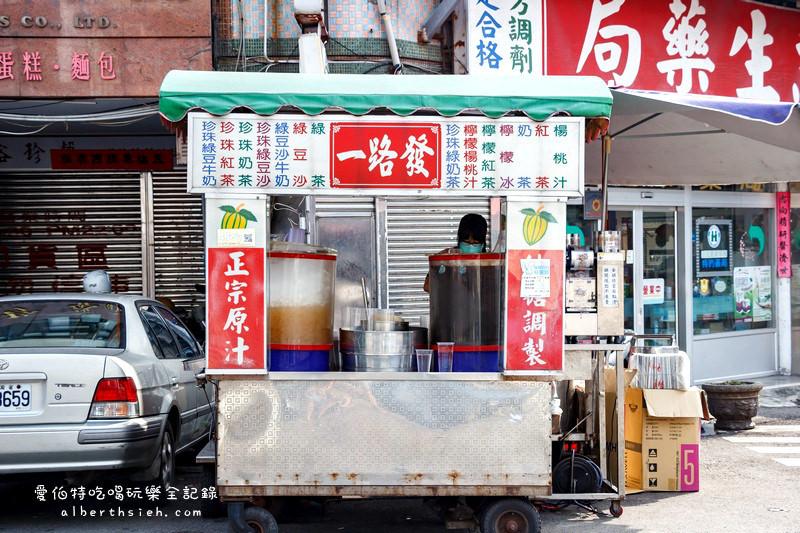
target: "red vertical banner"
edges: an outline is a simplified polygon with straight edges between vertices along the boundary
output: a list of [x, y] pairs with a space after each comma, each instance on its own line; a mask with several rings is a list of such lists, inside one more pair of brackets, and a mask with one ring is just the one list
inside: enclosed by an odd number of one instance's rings
[[211, 374], [264, 374], [268, 372], [267, 328], [268, 322], [266, 284], [266, 249], [269, 232], [268, 197], [260, 195], [231, 194], [222, 196], [205, 195], [204, 203], [206, 260], [206, 373]]
[[507, 234], [505, 356], [505, 373], [513, 375], [545, 375], [561, 372], [563, 368], [563, 292], [565, 263], [566, 207], [562, 202], [529, 202], [515, 201], [507, 203]]
[[264, 282], [265, 256], [263, 248], [209, 248], [207, 258], [207, 289], [208, 293], [207, 308], [207, 372], [218, 370], [246, 373], [266, 372], [264, 296]]
[[777, 233], [777, 271], [778, 277], [791, 277], [792, 272], [791, 267], [791, 225], [790, 196], [790, 192], [776, 192], [776, 214], [777, 218], [776, 223]]

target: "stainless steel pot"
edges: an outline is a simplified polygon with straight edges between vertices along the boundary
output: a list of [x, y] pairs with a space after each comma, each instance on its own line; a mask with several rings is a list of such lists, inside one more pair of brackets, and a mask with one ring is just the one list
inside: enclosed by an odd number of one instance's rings
[[381, 320], [372, 320], [371, 325], [369, 320], [361, 320], [361, 330], [380, 331], [409, 331], [409, 325], [407, 321]]
[[339, 344], [343, 371], [380, 371], [409, 372], [414, 371], [415, 361], [415, 348], [427, 348], [427, 328], [417, 327], [409, 327], [408, 331], [365, 331], [360, 329], [346, 328], [340, 328]]

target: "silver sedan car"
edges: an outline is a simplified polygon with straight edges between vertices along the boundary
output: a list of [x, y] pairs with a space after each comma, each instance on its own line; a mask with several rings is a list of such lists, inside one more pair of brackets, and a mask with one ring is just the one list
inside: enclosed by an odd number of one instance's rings
[[101, 294], [44, 294], [0, 298], [0, 458], [0, 475], [44, 472], [75, 474], [92, 471], [132, 469], [134, 481], [154, 482], [166, 488], [173, 482], [175, 455], [208, 437], [211, 421], [212, 390], [197, 386], [195, 376], [204, 369], [204, 351], [174, 313], [156, 301], [133, 295]]

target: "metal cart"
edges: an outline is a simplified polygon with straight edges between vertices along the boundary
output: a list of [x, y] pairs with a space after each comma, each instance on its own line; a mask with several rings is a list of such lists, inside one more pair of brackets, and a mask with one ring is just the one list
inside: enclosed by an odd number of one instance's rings
[[[569, 316], [564, 304], [566, 198], [583, 194], [583, 144], [606, 128], [611, 96], [601, 80], [580, 78], [536, 79], [522, 89], [514, 79], [442, 76], [383, 77], [170, 72], [161, 88], [161, 111], [176, 130], [188, 133], [189, 191], [206, 194], [207, 300], [207, 378], [216, 383], [214, 440], [197, 459], [214, 469], [220, 498], [227, 504], [231, 525], [236, 531], [276, 531], [278, 526], [266, 507], [280, 497], [330, 498], [407, 497], [453, 498], [469, 511], [483, 531], [539, 531], [538, 509], [570, 502], [611, 501], [611, 513], [619, 516], [624, 495], [624, 454], [609, 464], [607, 441], [624, 442], [622, 402], [617, 403], [606, 421], [604, 374], [607, 355], [625, 347], [612, 341], [622, 332], [621, 276], [622, 252], [610, 248], [597, 253], [596, 302]], [[269, 372], [269, 341], [258, 333], [269, 323], [264, 282], [266, 274], [248, 263], [250, 288], [247, 312], [256, 317], [248, 337], [231, 333], [234, 325], [214, 322], [226, 296], [212, 293], [222, 274], [218, 258], [232, 257], [227, 272], [244, 272], [243, 264], [264, 251], [269, 232], [256, 224], [268, 220], [268, 194], [319, 194], [431, 196], [464, 195], [500, 197], [508, 209], [505, 340], [500, 352], [505, 363], [500, 372], [413, 373], [409, 372]], [[426, 140], [437, 139], [435, 147], [415, 154], [445, 161], [445, 131], [479, 132], [483, 135], [521, 135], [501, 142], [522, 148], [500, 168], [526, 176], [548, 176], [552, 161], [576, 166], [531, 190], [530, 181], [505, 182], [493, 165], [484, 165], [492, 188], [457, 185], [444, 171], [422, 183], [412, 163], [393, 186], [368, 181], [366, 150], [336, 151], [349, 142], [341, 132], [367, 127], [369, 136], [398, 127], [419, 142], [415, 128], [427, 128]], [[226, 149], [244, 166], [255, 164], [249, 151], [262, 141], [277, 145], [276, 131], [292, 120], [296, 124], [294, 153], [285, 175], [229, 175]], [[532, 339], [525, 352], [511, 341], [520, 337], [521, 307], [533, 301], [549, 314], [551, 337]], [[562, 395], [570, 401], [562, 428], [554, 431], [550, 404], [559, 385], [582, 382], [579, 393]], [[526, 253], [546, 262], [546, 273], [524, 288], [517, 272]], [[594, 490], [578, 492], [579, 475], [596, 468], [600, 482]], [[364, 161], [363, 176], [335, 170], [346, 158]], [[552, 154], [557, 132], [570, 142], [570, 151]], [[557, 481], [567, 489], [555, 493], [553, 467], [566, 460]], [[542, 240], [548, 226], [540, 211], [549, 205], [553, 235]], [[616, 371], [616, 398], [624, 397], [622, 365]], [[240, 356], [246, 347], [259, 356], [250, 359]], [[320, 142], [312, 137], [313, 130], [328, 136]], [[241, 208], [248, 202], [255, 207], [246, 216]], [[356, 116], [376, 108], [387, 113]], [[253, 113], [229, 114], [236, 109], [249, 108]], [[232, 140], [214, 149], [221, 136]], [[615, 428], [615, 439], [606, 434], [609, 426]]]

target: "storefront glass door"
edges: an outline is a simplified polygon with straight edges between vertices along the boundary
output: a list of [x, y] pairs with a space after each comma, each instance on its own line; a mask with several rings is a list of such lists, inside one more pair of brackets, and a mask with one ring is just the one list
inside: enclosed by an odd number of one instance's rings
[[610, 209], [609, 214], [609, 229], [620, 231], [622, 247], [627, 251], [624, 273], [625, 319], [625, 328], [639, 334], [676, 334], [677, 329], [676, 246], [675, 237], [676, 213], [674, 209], [635, 208], [631, 209]]
[[676, 310], [676, 272], [675, 211], [641, 211], [642, 223], [642, 235], [639, 241], [642, 245], [642, 285], [640, 293], [641, 324], [640, 329], [643, 334], [676, 334], [677, 329]]

